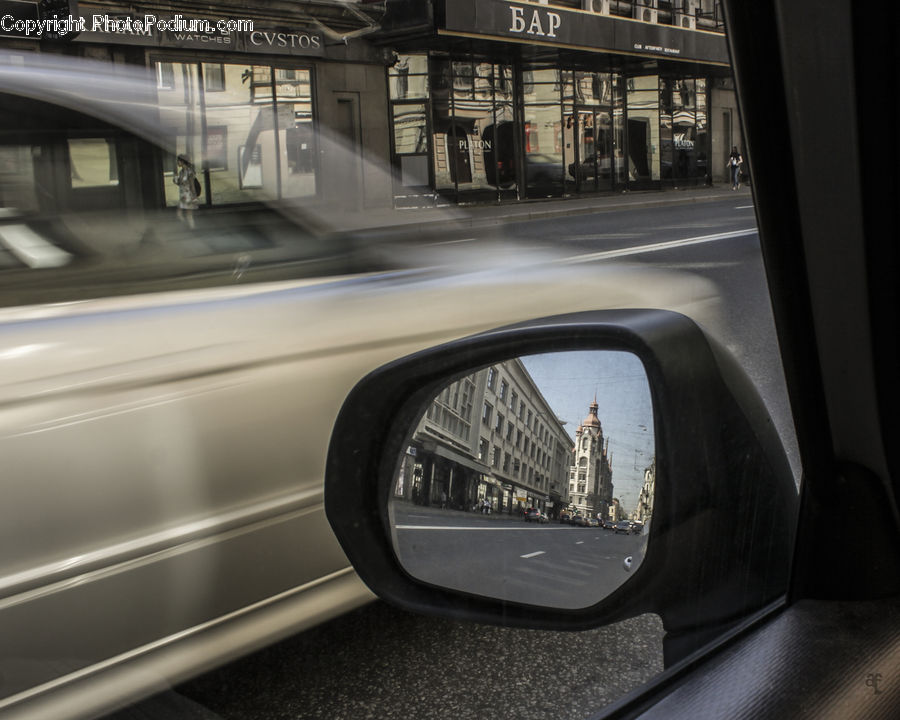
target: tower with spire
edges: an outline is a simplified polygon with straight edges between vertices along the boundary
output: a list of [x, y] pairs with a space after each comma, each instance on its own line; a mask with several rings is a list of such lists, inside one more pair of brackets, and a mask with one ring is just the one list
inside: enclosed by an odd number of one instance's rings
[[589, 406], [589, 413], [576, 430], [573, 452], [573, 463], [570, 468], [569, 493], [571, 503], [582, 513], [594, 516], [599, 514], [608, 518], [613, 496], [611, 461], [608, 445], [608, 439], [604, 435], [601, 422], [598, 415], [599, 407], [596, 394]]

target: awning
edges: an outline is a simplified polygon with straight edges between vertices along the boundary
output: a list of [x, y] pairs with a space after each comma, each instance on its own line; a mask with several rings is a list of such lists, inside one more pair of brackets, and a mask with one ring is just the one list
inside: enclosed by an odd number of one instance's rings
[[437, 446], [434, 451], [435, 454], [442, 457], [474, 470], [480, 474], [490, 474], [490, 468], [476, 460], [461, 453], [446, 447], [441, 446]]

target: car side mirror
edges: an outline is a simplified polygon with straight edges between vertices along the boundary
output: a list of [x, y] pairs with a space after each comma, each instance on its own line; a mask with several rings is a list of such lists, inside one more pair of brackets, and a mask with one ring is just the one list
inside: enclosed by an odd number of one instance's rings
[[[766, 606], [786, 592], [798, 496], [788, 461], [763, 403], [739, 366], [689, 318], [666, 310], [637, 310], [584, 313], [538, 320], [492, 331], [419, 352], [373, 371], [351, 391], [336, 421], [326, 465], [325, 506], [331, 526], [358, 574], [376, 594], [406, 609], [511, 626], [553, 629], [586, 629], [651, 611], [660, 615], [668, 635], [681, 657], [701, 641], [674, 641], [697, 628], [725, 627]], [[501, 513], [518, 509], [519, 497], [553, 512], [557, 502], [548, 491], [555, 476], [559, 495], [564, 467], [567, 494], [581, 499], [575, 431], [571, 435], [570, 462], [541, 458], [541, 477], [504, 485], [506, 425], [496, 443], [498, 396], [509, 369], [527, 369], [517, 382], [521, 389], [532, 383], [545, 404], [529, 398], [521, 424], [516, 405], [514, 431], [532, 425], [539, 408], [549, 429], [560, 412], [549, 398], [558, 393], [527, 367], [550, 357], [585, 368], [574, 385], [582, 396], [601, 383], [622, 393], [626, 366], [641, 370], [643, 389], [630, 397], [650, 409], [651, 420], [626, 422], [648, 425], [653, 457], [651, 510], [642, 517], [618, 517], [614, 520], [642, 524], [640, 534], [621, 533], [622, 547], [610, 554], [617, 571], [602, 581], [595, 570], [598, 555], [582, 560], [591, 565], [581, 585], [562, 593], [531, 592], [521, 586], [520, 563], [479, 561], [479, 553], [523, 558], [530, 541], [540, 536], [557, 540], [573, 532], [619, 534], [614, 530], [536, 525], [530, 535], [524, 535], [524, 516], [507, 531], [500, 550], [498, 530], [471, 530], [475, 518], [465, 506], [455, 511], [466, 516], [465, 530], [421, 530], [447, 525], [452, 506], [486, 495]], [[429, 424], [427, 415], [460, 406], [459, 391], [473, 407], [467, 416], [469, 445], [440, 421]], [[582, 505], [592, 510], [607, 498], [602, 493]], [[420, 450], [431, 454], [430, 466], [415, 460]], [[546, 376], [559, 384], [559, 363]], [[460, 485], [451, 488], [450, 471], [455, 467]], [[484, 402], [495, 399], [489, 420]], [[505, 389], [508, 410], [514, 382]], [[559, 432], [554, 447], [566, 442]]]

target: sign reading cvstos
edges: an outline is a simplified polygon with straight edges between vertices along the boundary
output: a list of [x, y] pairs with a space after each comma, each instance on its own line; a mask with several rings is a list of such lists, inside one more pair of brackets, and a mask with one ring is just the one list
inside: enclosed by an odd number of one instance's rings
[[729, 61], [725, 36], [717, 33], [693, 31], [671, 26], [659, 25], [554, 6], [512, 2], [505, 0], [446, 0], [445, 26], [440, 30], [446, 34], [474, 35], [495, 37], [567, 47], [650, 56], [662, 56], [680, 60], [697, 60], [726, 66]]
[[110, 16], [99, 9], [82, 8], [80, 12], [84, 20], [84, 31], [76, 38], [77, 42], [121, 44], [176, 48], [197, 48], [236, 52], [308, 56], [323, 56], [325, 52], [324, 39], [320, 32], [299, 28], [293, 29], [262, 27], [259, 23], [235, 18], [214, 20], [191, 18], [181, 15], [155, 17], [155, 22], [147, 22], [144, 16], [136, 17], [121, 15]]

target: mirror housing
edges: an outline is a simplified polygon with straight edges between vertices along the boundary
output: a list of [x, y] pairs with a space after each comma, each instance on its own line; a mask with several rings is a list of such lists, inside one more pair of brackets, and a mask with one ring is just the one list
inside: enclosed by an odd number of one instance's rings
[[[649, 612], [659, 614], [669, 639], [697, 637], [697, 642], [678, 642], [679, 657], [699, 646], [707, 628], [729, 627], [786, 593], [799, 495], [783, 447], [760, 397], [734, 359], [686, 316], [663, 310], [610, 310], [553, 317], [502, 328], [415, 353], [373, 371], [350, 392], [337, 418], [328, 453], [325, 482], [325, 507], [332, 528], [358, 574], [377, 595], [407, 610], [510, 626], [560, 630], [588, 629]], [[387, 507], [397, 458], [422, 409], [448, 381], [489, 364], [524, 355], [567, 350], [621, 350], [636, 354], [646, 369], [654, 411], [657, 449], [654, 511], [645, 559], [618, 590], [594, 605], [581, 609], [557, 609], [487, 598], [430, 585], [410, 577], [398, 563], [391, 541]]]

